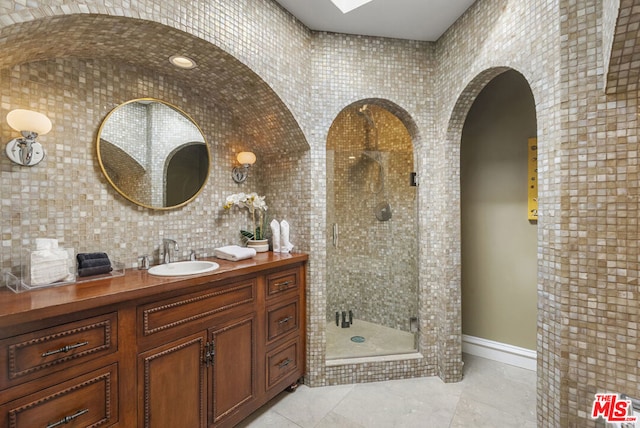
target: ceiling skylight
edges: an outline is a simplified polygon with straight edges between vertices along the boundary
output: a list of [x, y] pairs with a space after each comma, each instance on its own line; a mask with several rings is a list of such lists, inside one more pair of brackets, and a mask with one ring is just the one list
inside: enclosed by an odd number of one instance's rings
[[341, 10], [343, 14], [345, 14], [373, 0], [331, 0], [333, 4]]

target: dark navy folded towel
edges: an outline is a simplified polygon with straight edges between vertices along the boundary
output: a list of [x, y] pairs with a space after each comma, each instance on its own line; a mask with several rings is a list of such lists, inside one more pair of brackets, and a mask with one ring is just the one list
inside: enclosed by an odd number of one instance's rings
[[77, 259], [79, 263], [81, 263], [86, 260], [97, 259], [108, 259], [108, 255], [106, 253], [102, 252], [97, 252], [93, 253], [78, 253], [77, 255]]
[[112, 268], [109, 264], [108, 266], [104, 265], [106, 266], [100, 266], [85, 268], [79, 268], [78, 271], [78, 276], [82, 277], [101, 274], [105, 274], [111, 272]]
[[110, 266], [111, 264], [110, 260], [107, 258], [102, 258], [98, 259], [89, 259], [79, 262], [79, 268], [89, 268], [101, 266]]

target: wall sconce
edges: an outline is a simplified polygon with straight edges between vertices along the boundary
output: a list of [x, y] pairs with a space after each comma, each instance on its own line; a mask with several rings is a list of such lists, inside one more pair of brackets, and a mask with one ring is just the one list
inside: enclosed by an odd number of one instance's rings
[[248, 171], [250, 166], [254, 164], [256, 160], [256, 155], [251, 152], [240, 152], [237, 156], [237, 161], [243, 166], [239, 167], [234, 167], [232, 171], [232, 176], [233, 180], [237, 183], [241, 183], [245, 181], [248, 175]]
[[36, 140], [37, 136], [46, 134], [52, 129], [52, 124], [49, 118], [44, 114], [29, 110], [17, 109], [9, 112], [6, 119], [9, 126], [22, 134], [22, 138], [16, 138], [8, 142], [6, 146], [6, 153], [10, 160], [20, 165], [27, 166], [33, 166], [39, 163], [43, 159], [45, 155], [43, 147]]

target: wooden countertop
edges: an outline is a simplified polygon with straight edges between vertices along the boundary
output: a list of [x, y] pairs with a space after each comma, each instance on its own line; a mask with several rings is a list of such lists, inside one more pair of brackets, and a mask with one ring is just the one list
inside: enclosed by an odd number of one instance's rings
[[214, 258], [202, 259], [214, 261], [220, 265], [218, 270], [197, 275], [174, 277], [163, 277], [151, 275], [146, 270], [126, 269], [124, 276], [33, 290], [17, 294], [6, 288], [0, 288], [0, 330], [16, 324], [28, 322], [59, 315], [69, 311], [75, 312], [147, 297], [179, 289], [223, 280], [264, 270], [301, 262], [308, 260], [308, 255], [303, 253], [284, 254], [267, 252], [258, 254], [253, 258], [235, 262]]

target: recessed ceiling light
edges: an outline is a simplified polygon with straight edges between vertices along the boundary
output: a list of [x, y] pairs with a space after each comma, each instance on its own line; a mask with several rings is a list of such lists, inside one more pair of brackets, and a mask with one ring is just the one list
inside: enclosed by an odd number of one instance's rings
[[341, 10], [343, 14], [345, 14], [373, 0], [331, 0], [333, 4]]
[[181, 55], [174, 55], [169, 58], [169, 61], [175, 66], [184, 69], [192, 69], [196, 67], [196, 62], [192, 59], [188, 57]]

